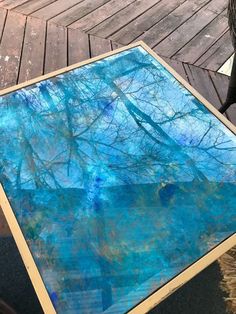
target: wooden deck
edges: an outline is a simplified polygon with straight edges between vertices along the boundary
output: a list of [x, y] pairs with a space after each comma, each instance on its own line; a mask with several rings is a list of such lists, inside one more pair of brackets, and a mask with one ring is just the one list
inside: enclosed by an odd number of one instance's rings
[[[89, 58], [139, 40], [143, 40], [169, 63], [183, 77], [217, 108], [224, 102], [226, 95], [229, 78], [216, 72], [233, 53], [227, 22], [226, 12], [227, 0], [85, 0], [0, 0], [0, 89], [5, 88], [66, 66]], [[9, 236], [10, 233], [0, 211], [0, 236]], [[226, 114], [227, 118], [236, 125], [236, 107], [231, 107]]]
[[[108, 40], [107, 47], [110, 41], [125, 45], [138, 40], [143, 40], [161, 56], [168, 57], [215, 71], [217, 71], [233, 52], [228, 29], [226, 13], [227, 0], [120, 0], [66, 0], [0, 0], [0, 34], [4, 28], [2, 46], [6, 46], [11, 37], [8, 28], [12, 28], [11, 33], [17, 41], [11, 44], [17, 53], [15, 58], [18, 59], [23, 41], [27, 43], [35, 36], [34, 40], [41, 41], [39, 57], [41, 61], [44, 48], [49, 49], [44, 43], [45, 38], [49, 42], [53, 39], [61, 42], [61, 49], [64, 54], [61, 58], [62, 65], [74, 61], [74, 52], [71, 60], [69, 48], [69, 58], [65, 59], [66, 41], [69, 47], [74, 47], [75, 41], [79, 36], [75, 30], [80, 30], [91, 36], [92, 42], [95, 36]], [[52, 23], [59, 26], [51, 26]]]
[[[79, 30], [88, 35], [93, 50], [97, 43], [96, 38], [106, 39], [100, 47], [101, 51], [106, 50], [112, 41], [121, 45], [125, 45], [138, 40], [143, 40], [161, 56], [172, 58], [187, 63], [193, 64], [216, 72], [232, 54], [233, 50], [228, 29], [226, 13], [227, 0], [124, 0], [120, 1], [112, 0], [0, 0], [0, 22], [1, 56], [9, 52], [15, 52], [13, 66], [16, 72], [16, 66], [23, 60], [23, 66], [30, 49], [34, 58], [40, 58], [36, 73], [47, 71], [47, 52], [52, 49], [56, 49], [55, 42], [60, 43], [60, 62], [63, 66], [88, 55], [84, 54], [84, 48], [80, 51], [83, 56], [76, 56], [72, 50], [78, 46], [80, 36]], [[42, 69], [42, 60], [46, 59], [46, 68]], [[25, 80], [25, 73], [19, 75], [19, 80]], [[83, 43], [89, 45], [88, 41], [84, 36]], [[90, 51], [89, 56], [93, 55], [94, 51]], [[46, 45], [54, 40], [52, 45]], [[1, 62], [5, 62], [3, 56]]]
[[[227, 88], [228, 78], [214, 72], [220, 68], [233, 52], [228, 29], [226, 13], [227, 0], [121, 0], [66, 0], [1, 0], [0, 5], [0, 88], [2, 89], [66, 66], [100, 54], [137, 40], [143, 40], [157, 52], [180, 70], [182, 75], [217, 107], [223, 102]], [[233, 107], [227, 114], [231, 121], [236, 122], [236, 114]]]

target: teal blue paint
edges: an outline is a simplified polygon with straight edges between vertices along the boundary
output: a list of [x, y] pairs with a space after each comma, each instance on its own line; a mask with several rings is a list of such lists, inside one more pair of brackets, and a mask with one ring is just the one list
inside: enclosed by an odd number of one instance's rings
[[22, 230], [25, 236], [53, 303], [58, 313], [79, 313], [126, 312], [234, 232], [236, 228], [235, 201], [236, 140], [234, 135], [193, 96], [160, 64], [141, 48], [134, 48], [1, 97], [0, 102], [0, 178]]

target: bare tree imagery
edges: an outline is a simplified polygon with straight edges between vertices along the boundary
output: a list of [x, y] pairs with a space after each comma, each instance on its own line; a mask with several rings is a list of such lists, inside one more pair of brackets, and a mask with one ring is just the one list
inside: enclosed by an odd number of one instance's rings
[[[60, 314], [88, 308], [100, 313], [118, 304], [129, 309], [154, 290], [151, 278], [155, 277], [160, 286], [204, 254], [236, 229], [233, 199], [235, 175], [235, 139], [232, 133], [173, 77], [168, 71], [141, 48], [135, 48], [7, 95], [1, 98], [0, 129], [3, 139], [0, 145], [0, 178], [7, 193], [30, 246], [54, 304]], [[121, 305], [118, 301], [132, 292], [135, 296]], [[142, 283], [151, 281], [140, 293], [134, 292]]]

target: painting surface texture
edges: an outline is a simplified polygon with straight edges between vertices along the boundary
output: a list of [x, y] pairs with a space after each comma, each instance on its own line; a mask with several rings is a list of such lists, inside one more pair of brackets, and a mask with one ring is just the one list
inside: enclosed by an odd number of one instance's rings
[[232, 132], [225, 126], [157, 61], [141, 47], [136, 47], [5, 95], [0, 100], [0, 180], [57, 312], [65, 314], [84, 313], [125, 313], [236, 231], [236, 179], [236, 140]]

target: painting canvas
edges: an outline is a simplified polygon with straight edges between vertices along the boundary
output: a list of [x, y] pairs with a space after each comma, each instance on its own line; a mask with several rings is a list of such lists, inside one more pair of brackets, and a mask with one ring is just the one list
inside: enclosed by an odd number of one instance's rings
[[0, 180], [13, 212], [23, 234], [56, 313], [124, 313], [129, 311], [223, 241], [234, 234], [236, 229], [236, 165], [236, 139], [232, 131], [221, 121], [166, 68], [163, 64], [140, 44], [92, 62], [10, 92], [4, 93], [0, 99]]

